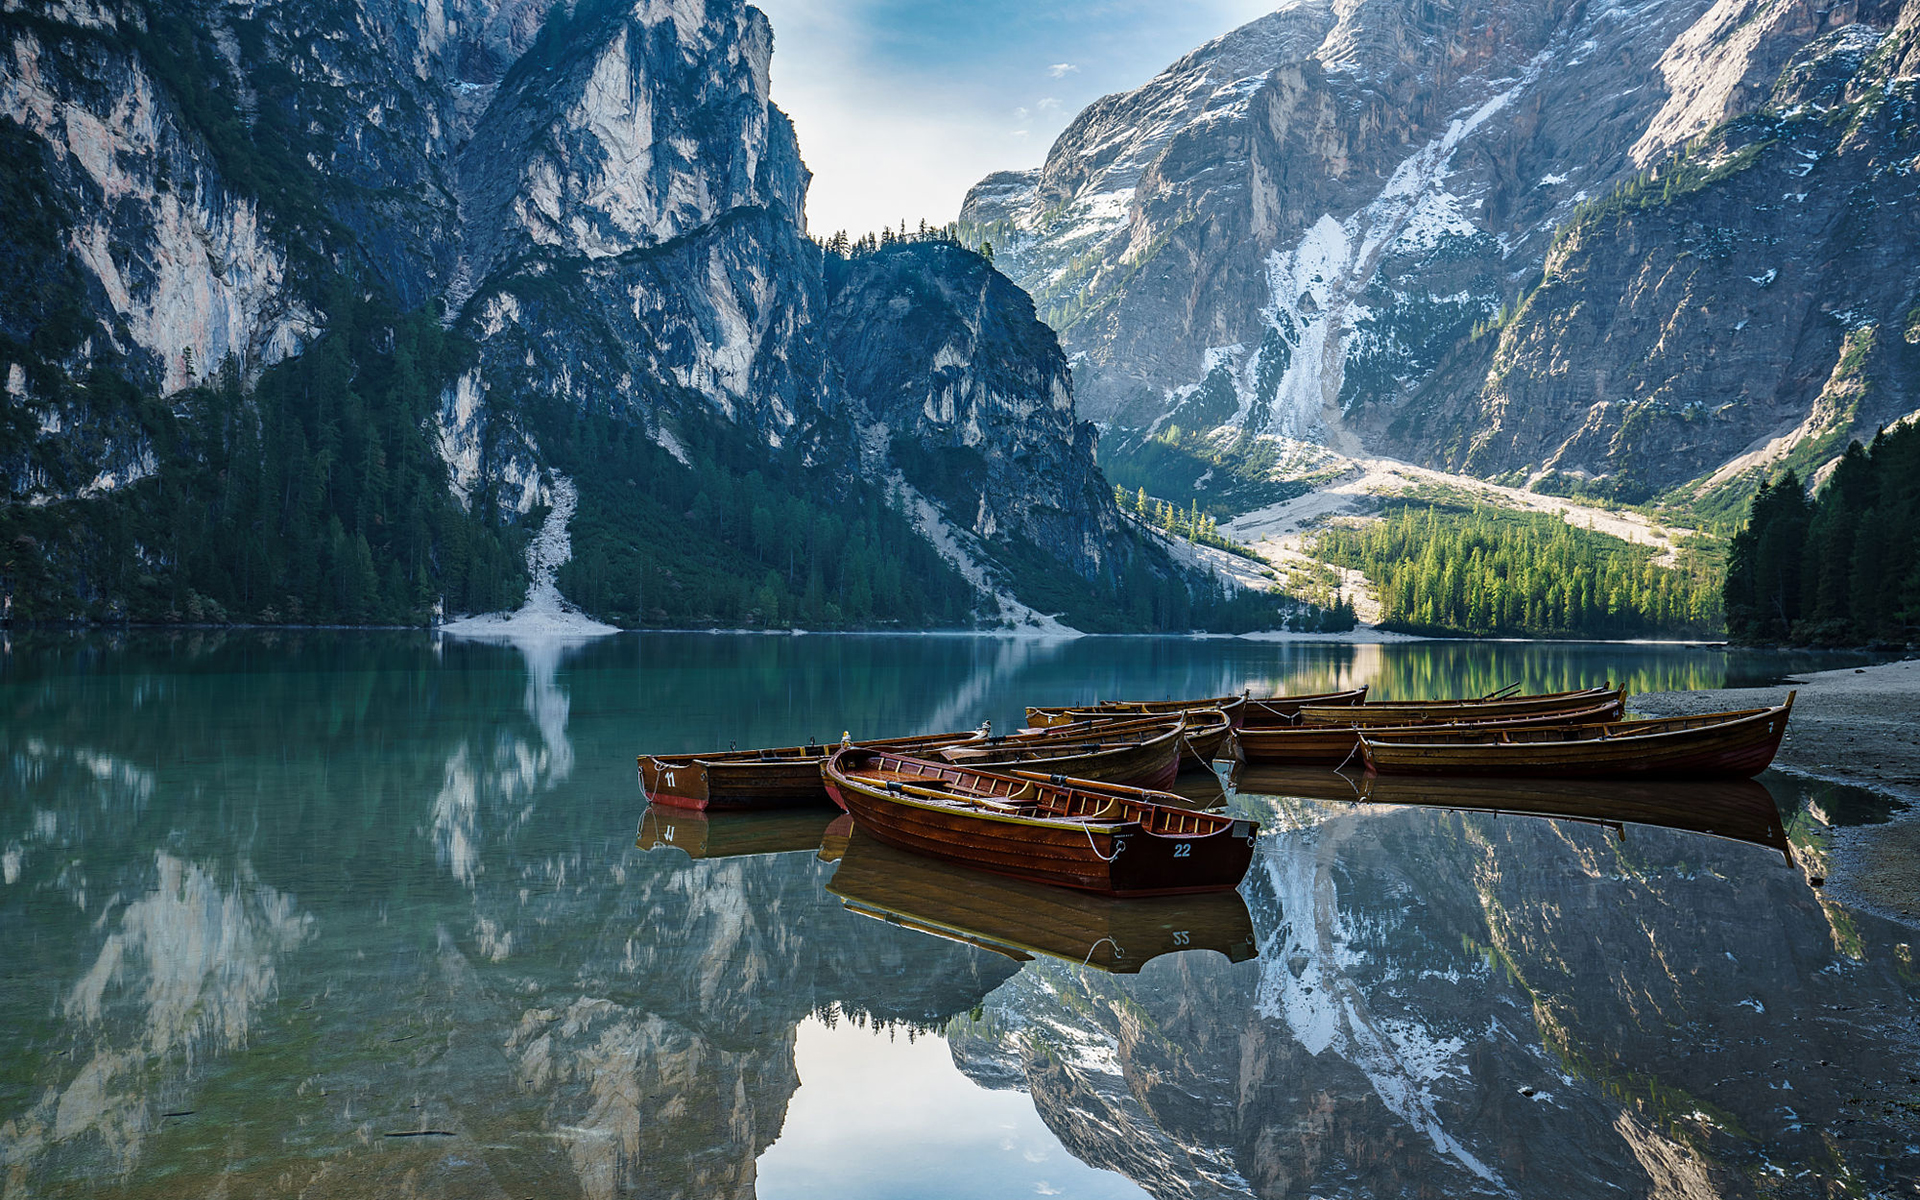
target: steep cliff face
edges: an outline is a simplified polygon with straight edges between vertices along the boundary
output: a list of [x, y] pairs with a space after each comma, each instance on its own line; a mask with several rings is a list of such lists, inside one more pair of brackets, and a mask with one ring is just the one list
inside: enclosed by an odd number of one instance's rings
[[[533, 518], [554, 494], [555, 471], [577, 476], [590, 580], [605, 609], [630, 620], [773, 621], [776, 611], [818, 620], [969, 621], [968, 605], [941, 594], [990, 584], [976, 557], [1011, 539], [1044, 550], [1042, 568], [1112, 587], [1109, 563], [1125, 533], [1092, 461], [1093, 437], [1076, 423], [1058, 347], [1019, 291], [967, 252], [917, 248], [928, 312], [891, 313], [860, 384], [852, 396], [831, 353], [827, 264], [803, 226], [807, 174], [790, 122], [768, 99], [773, 34], [765, 15], [739, 0], [586, 0], [555, 8], [520, 0], [264, 4], [124, 3], [1, 13], [0, 130], [11, 150], [6, 184], [30, 218], [8, 228], [6, 257], [51, 287], [0, 300], [9, 417], [0, 446], [13, 501], [93, 499], [211, 458], [188, 435], [81, 393], [96, 368], [128, 381], [139, 395], [177, 397], [162, 424], [205, 417], [207, 389], [247, 385], [338, 327], [343, 294], [376, 294], [393, 311], [430, 310], [471, 350], [436, 363], [439, 409], [420, 428], [480, 539]], [[445, 583], [442, 547], [394, 563], [384, 525], [347, 518], [337, 541], [365, 540], [395, 616]], [[884, 502], [902, 466], [918, 480], [925, 454], [964, 450], [991, 465], [961, 505], [937, 486], [900, 511]], [[55, 609], [118, 604], [69, 545], [36, 551], [36, 577], [68, 579]], [[875, 441], [909, 379], [936, 380], [957, 409]], [[832, 566], [851, 542], [931, 583], [919, 599]], [[339, 462], [355, 429], [323, 421], [304, 432], [325, 463]], [[374, 337], [366, 344], [413, 393], [423, 364]], [[800, 526], [812, 580], [795, 547], [752, 524], [757, 508]], [[901, 549], [918, 525], [965, 577]], [[635, 511], [633, 489], [664, 474], [677, 477], [651, 489], [665, 512]], [[856, 531], [823, 520], [835, 502], [868, 514]], [[953, 551], [952, 529], [979, 543]], [[706, 576], [687, 599], [685, 576]]]
[[902, 243], [847, 260], [831, 258], [828, 268], [828, 346], [849, 394], [864, 410], [870, 447], [883, 445], [909, 484], [939, 502], [964, 529], [985, 543], [1005, 536], [1058, 554], [1085, 578], [1101, 576], [1122, 529], [1106, 495], [1108, 485], [1093, 466], [1094, 429], [1077, 419], [1067, 363], [1050, 331], [1035, 318], [1029, 298], [978, 255], [947, 242]]
[[[1086, 413], [1109, 427], [1104, 452], [1123, 475], [1144, 472], [1167, 494], [1213, 495], [1242, 510], [1269, 494], [1244, 483], [1309, 474], [1329, 452], [1383, 452], [1490, 473], [1547, 465], [1581, 430], [1586, 411], [1541, 413], [1522, 436], [1495, 434], [1502, 453], [1475, 449], [1487, 412], [1532, 404], [1500, 399], [1524, 377], [1496, 369], [1485, 336], [1569, 249], [1555, 234], [1614, 188], [1772, 96], [1784, 64], [1819, 37], [1860, 46], [1897, 20], [1896, 4], [1871, 0], [1829, 6], [1661, 0], [1629, 6], [1463, 5], [1443, 8], [1378, 0], [1367, 4], [1293, 4], [1197, 50], [1139, 89], [1096, 102], [1059, 137], [1040, 171], [989, 176], [969, 197], [962, 219], [969, 239], [992, 241], [1000, 261], [1062, 331]], [[1827, 345], [1798, 362], [1753, 363], [1734, 385], [1718, 380], [1709, 407], [1766, 394], [1750, 425], [1692, 436], [1649, 470], [1668, 484], [1716, 469], [1793, 411], [1808, 416], [1838, 355]], [[1834, 203], [1901, 205], [1905, 178], [1883, 166], [1904, 161], [1898, 84], [1885, 93], [1884, 124], [1854, 137], [1877, 144], [1881, 173], [1833, 183]], [[1710, 220], [1734, 241], [1822, 245], [1817, 216], [1790, 230], [1770, 209], [1747, 221], [1760, 193], [1726, 201]], [[1681, 309], [1642, 282], [1607, 291], [1562, 287], [1566, 302], [1627, 314], [1652, 336]], [[1663, 381], [1621, 387], [1622, 354], [1597, 336], [1534, 365], [1613, 377], [1614, 401], [1649, 402]], [[1719, 362], [1742, 357], [1733, 317], [1715, 341]], [[1684, 233], [1642, 224], [1643, 250], [1661, 239], [1680, 255]], [[1898, 254], [1856, 264], [1903, 280]], [[1587, 457], [1568, 468], [1603, 473], [1621, 465]]]
[[90, 317], [56, 333], [36, 310], [54, 297], [8, 288], [5, 321], [6, 335], [23, 343], [39, 333], [50, 364], [82, 372], [100, 354], [128, 355], [134, 373], [169, 393], [209, 375], [229, 354], [248, 364], [266, 365], [298, 351], [315, 327], [316, 315], [289, 287], [289, 257], [284, 245], [265, 228], [258, 200], [229, 186], [206, 144], [185, 127], [165, 87], [125, 36], [111, 12], [79, 14], [72, 26], [5, 13], [0, 22], [7, 44], [0, 84], [0, 116], [11, 124], [8, 140], [21, 190], [40, 195], [50, 227], [41, 232], [41, 251], [55, 263], [69, 256], [78, 269], [72, 282], [41, 270], [37, 282], [83, 289], [80, 295], [60, 298]]
[[[775, 445], [805, 434], [835, 407], [821, 354], [808, 343], [820, 302], [818, 254], [805, 240], [802, 216], [807, 175], [789, 122], [767, 98], [772, 33], [764, 16], [748, 6], [582, 4], [512, 68], [459, 161], [467, 236], [453, 293], [482, 349], [483, 372], [492, 386], [544, 393], [577, 405], [640, 409], [657, 421], [692, 399]], [[471, 299], [458, 293], [469, 277], [477, 284]]]
[[1758, 473], [1792, 464], [1805, 475], [1825, 465], [1853, 439], [1920, 408], [1920, 359], [1908, 331], [1920, 294], [1920, 256], [1909, 228], [1920, 203], [1915, 80], [1897, 65], [1914, 51], [1917, 7], [1911, 4], [1899, 27], [1887, 32], [1853, 24], [1819, 38], [1792, 59], [1762, 108], [1715, 128], [1570, 223], [1547, 259], [1544, 278], [1497, 336], [1484, 384], [1458, 414], [1454, 461], [1481, 474], [1525, 469], [1561, 472], [1632, 500], [1694, 480], [1688, 495], [1705, 497], [1722, 488], [1750, 490]]

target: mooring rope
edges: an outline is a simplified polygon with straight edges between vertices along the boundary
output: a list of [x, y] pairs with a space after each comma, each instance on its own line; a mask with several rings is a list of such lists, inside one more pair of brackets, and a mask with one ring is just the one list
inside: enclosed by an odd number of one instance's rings
[[1098, 850], [1097, 845], [1094, 841], [1090, 825], [1083, 822], [1081, 826], [1089, 842], [1091, 852], [1104, 862], [1111, 863], [1117, 858], [1124, 848], [1124, 842], [1118, 838], [1114, 839], [1116, 845], [1112, 855], [1104, 855]]

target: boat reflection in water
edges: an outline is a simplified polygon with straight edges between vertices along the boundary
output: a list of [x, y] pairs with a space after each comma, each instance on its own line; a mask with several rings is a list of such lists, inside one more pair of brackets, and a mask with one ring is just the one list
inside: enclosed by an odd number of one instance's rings
[[840, 865], [827, 887], [850, 911], [961, 943], [998, 952], [1020, 962], [1043, 955], [1116, 974], [1133, 974], [1157, 956], [1193, 949], [1216, 950], [1235, 963], [1253, 958], [1258, 951], [1247, 905], [1236, 890], [1172, 897], [1116, 899], [988, 874], [889, 847], [842, 818], [828, 834], [820, 857], [836, 854]]
[[834, 813], [828, 809], [777, 809], [760, 811], [708, 812], [651, 804], [643, 813], [635, 844], [640, 850], [680, 849], [695, 860], [816, 851]]
[[1668, 781], [1504, 779], [1461, 777], [1425, 778], [1345, 775], [1322, 770], [1265, 768], [1246, 771], [1236, 778], [1237, 792], [1303, 797], [1308, 799], [1419, 807], [1576, 821], [1608, 827], [1623, 841], [1627, 824], [1647, 825], [1726, 838], [1778, 850], [1789, 866], [1795, 863], [1779, 809], [1768, 789], [1752, 779]]

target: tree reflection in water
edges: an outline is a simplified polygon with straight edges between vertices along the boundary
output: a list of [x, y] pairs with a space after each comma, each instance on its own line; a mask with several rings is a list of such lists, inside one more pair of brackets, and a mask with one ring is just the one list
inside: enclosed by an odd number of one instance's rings
[[[642, 829], [633, 753], [1011, 720], [1026, 702], [1366, 682], [1396, 692], [1580, 685], [1629, 674], [1653, 687], [1728, 678], [1728, 656], [1663, 648], [1353, 647], [1098, 638], [1050, 646], [991, 639], [628, 637], [545, 653], [396, 634], [188, 634], [17, 638], [0, 660], [0, 921], [9, 951], [0, 1008], [0, 1152], [6, 1196], [417, 1195], [748, 1196], [799, 1087], [795, 1030], [828, 1014], [915, 1036], [898, 1078], [933, 1044], [981, 1086], [1020, 1089], [1067, 1151], [1157, 1194], [1824, 1194], [1823, 1179], [1883, 1192], [1910, 1175], [1915, 970], [1903, 930], [1819, 897], [1776, 849], [1679, 832], [1362, 803], [1363, 795], [1250, 785], [1235, 800], [1269, 831], [1243, 894], [1257, 958], [1169, 951], [1126, 974], [1073, 965], [996, 905], [927, 934], [884, 916], [925, 917], [897, 894], [870, 917], [831, 894], [836, 865], [770, 831], [701, 830], [701, 859]], [[1795, 860], [1814, 869], [1834, 799], [1784, 805]], [[949, 1195], [990, 1186], [952, 1170]], [[964, 940], [983, 918], [995, 948]]]

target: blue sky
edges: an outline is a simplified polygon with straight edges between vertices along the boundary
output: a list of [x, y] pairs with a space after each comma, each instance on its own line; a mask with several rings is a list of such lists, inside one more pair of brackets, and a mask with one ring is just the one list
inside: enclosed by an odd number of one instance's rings
[[754, 0], [774, 22], [773, 98], [795, 121], [804, 157], [815, 174], [809, 201], [809, 227], [818, 235], [844, 228], [855, 234], [905, 220], [941, 223], [954, 217], [967, 188], [991, 170], [1039, 165], [1054, 138], [1081, 108], [1101, 95], [1136, 87], [1192, 48], [1278, 6], [1276, 0], [977, 0], [971, 3], [908, 3], [901, 0]]

